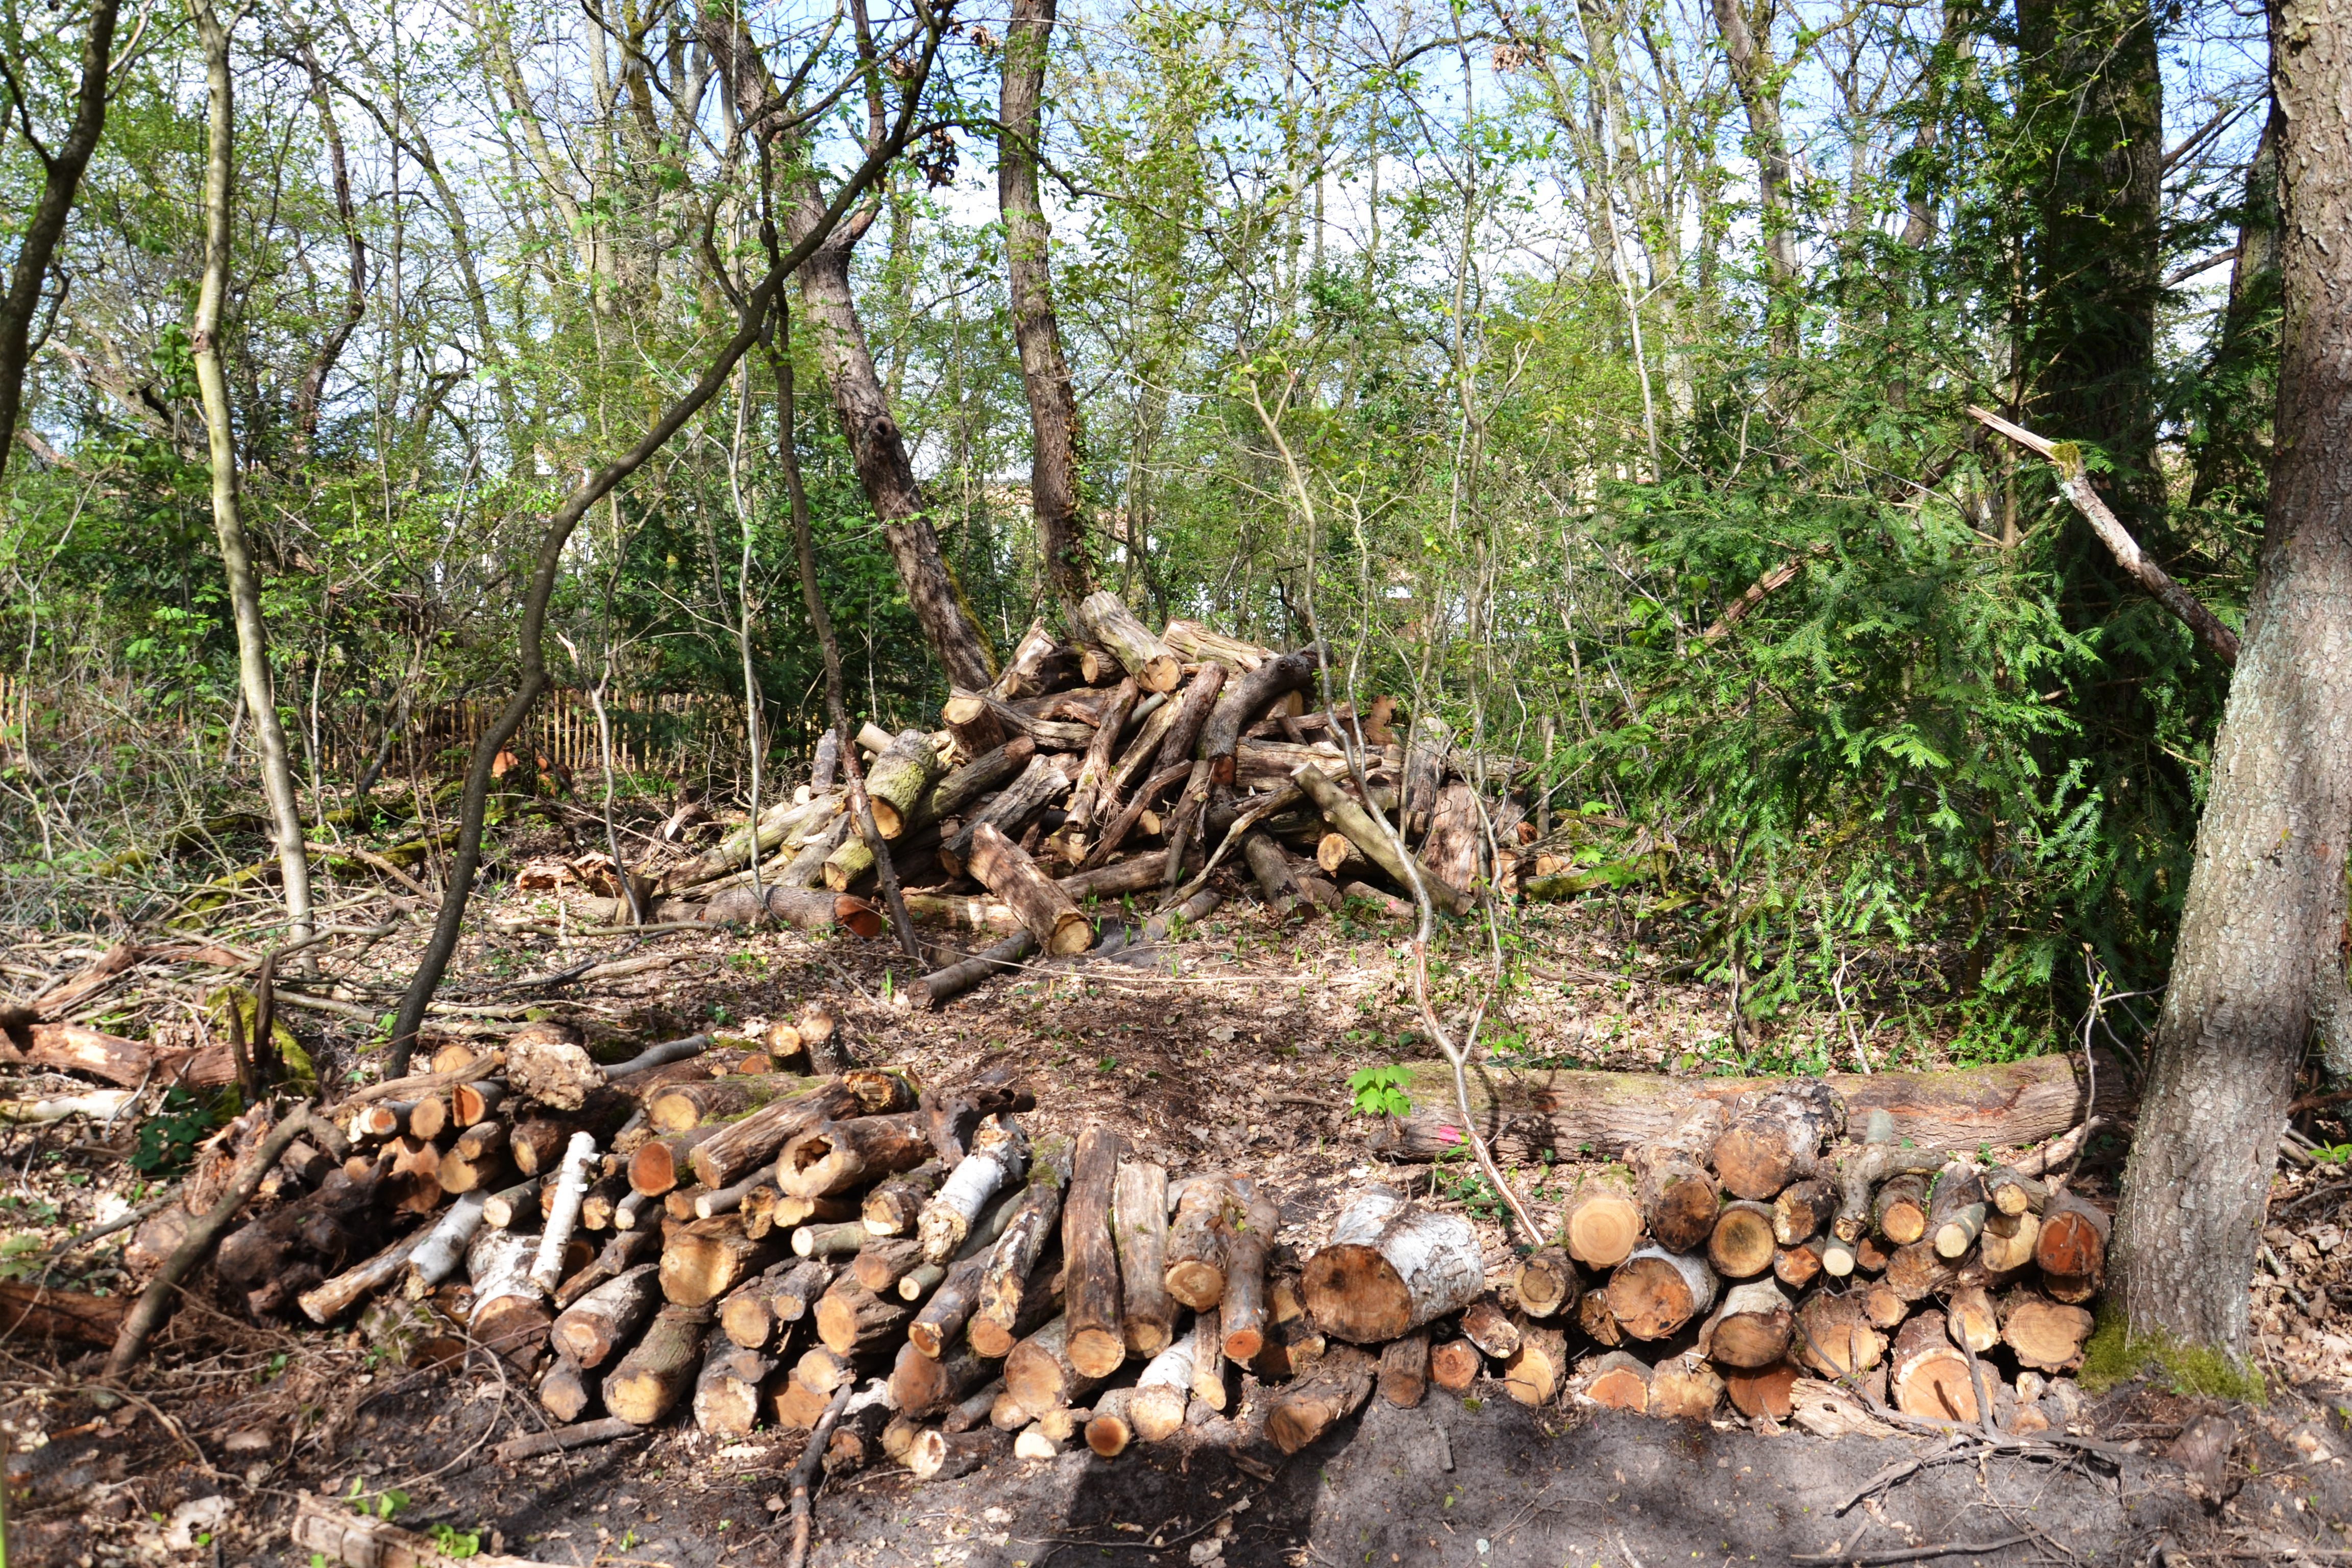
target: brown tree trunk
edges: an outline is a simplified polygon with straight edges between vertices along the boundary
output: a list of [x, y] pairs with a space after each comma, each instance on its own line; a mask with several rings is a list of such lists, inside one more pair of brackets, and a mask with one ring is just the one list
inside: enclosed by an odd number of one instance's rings
[[1014, 0], [1008, 20], [1002, 63], [999, 153], [999, 196], [1004, 229], [1012, 321], [1029, 405], [1033, 434], [1032, 498], [1042, 574], [1073, 630], [1079, 626], [1077, 608], [1093, 587], [1079, 514], [1080, 437], [1078, 409], [1052, 301], [1048, 229], [1040, 204], [1037, 175], [1042, 126], [1041, 97], [1050, 36], [1056, 16], [1056, 0]]
[[[1794, 353], [1798, 342], [1795, 300], [1790, 297], [1797, 276], [1792, 197], [1793, 166], [1781, 121], [1780, 68], [1772, 55], [1769, 27], [1775, 8], [1770, 0], [1761, 0], [1753, 24], [1743, 0], [1712, 0], [1717, 25], [1748, 122], [1750, 152], [1756, 162], [1771, 337], [1776, 353]], [[1756, 33], [1758, 24], [1766, 30], [1761, 39]]]
[[1123, 1323], [1123, 1294], [1112, 1221], [1112, 1196], [1124, 1141], [1114, 1131], [1096, 1122], [1080, 1133], [1062, 1215], [1069, 1357], [1079, 1372], [1096, 1377], [1108, 1377], [1124, 1363], [1128, 1352]]
[[2114, 1236], [2119, 1301], [2131, 1325], [2243, 1355], [2248, 1349], [2248, 1293], [2275, 1152], [2296, 1068], [2319, 1014], [2342, 990], [2347, 835], [2352, 833], [2352, 469], [2341, 440], [2342, 412], [2352, 398], [2352, 299], [2341, 257], [2325, 240], [2352, 225], [2352, 127], [2338, 110], [2352, 54], [2352, 14], [2319, 0], [2288, 0], [2273, 12], [2273, 79], [2287, 129], [2282, 155], [2285, 310], [2273, 470], [2247, 633], [2217, 739], [2175, 962], [2162, 1011]]

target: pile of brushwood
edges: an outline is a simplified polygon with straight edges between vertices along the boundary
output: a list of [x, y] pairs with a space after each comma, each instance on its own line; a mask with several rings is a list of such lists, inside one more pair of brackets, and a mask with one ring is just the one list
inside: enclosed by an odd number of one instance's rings
[[[1335, 908], [1350, 896], [1402, 915], [1416, 875], [1440, 910], [1466, 912], [1480, 888], [1504, 889], [1559, 866], [1533, 852], [1522, 762], [1457, 747], [1441, 720], [1419, 718], [1399, 742], [1387, 698], [1354, 706], [1308, 700], [1322, 674], [1318, 649], [1277, 653], [1178, 619], [1155, 637], [1113, 595], [1097, 593], [1084, 606], [1089, 643], [1063, 644], [1034, 626], [992, 689], [951, 692], [936, 731], [862, 730], [860, 781], [914, 924], [999, 938], [969, 959], [920, 980], [904, 994], [914, 1006], [936, 1005], [1027, 957], [1136, 952], [1159, 936], [1090, 917], [1088, 904], [1137, 898], [1196, 920], [1217, 903], [1206, 872], [1232, 859], [1274, 908]], [[656, 921], [771, 921], [878, 937], [886, 927], [873, 853], [828, 738], [808, 784], [702, 855], [638, 883], [634, 914]], [[618, 897], [590, 912], [618, 920], [633, 913]], [[1367, 791], [1418, 865], [1366, 807]]]

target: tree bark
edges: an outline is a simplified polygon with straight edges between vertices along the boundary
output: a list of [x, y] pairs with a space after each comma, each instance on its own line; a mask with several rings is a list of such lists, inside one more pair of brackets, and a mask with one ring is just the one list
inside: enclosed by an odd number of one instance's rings
[[1012, 321], [1034, 432], [1031, 494], [1042, 575], [1072, 629], [1079, 627], [1078, 608], [1093, 587], [1079, 511], [1081, 441], [1078, 409], [1052, 301], [1048, 228], [1038, 196], [1038, 163], [1042, 134], [1042, 89], [1057, 0], [1015, 0], [1009, 16], [1002, 61], [998, 182], [1004, 233]]
[[205, 259], [189, 344], [206, 425], [212, 508], [238, 646], [240, 690], [253, 720], [264, 795], [268, 806], [292, 942], [312, 934], [310, 887], [304, 834], [285, 734], [277, 708], [257, 576], [241, 512], [236, 445], [221, 345], [232, 244], [235, 107], [228, 31], [209, 0], [190, 0], [205, 58], [208, 98], [207, 150], [204, 191], [205, 229]]
[[[1757, 163], [1759, 218], [1763, 239], [1769, 330], [1775, 351], [1785, 355], [1795, 353], [1799, 337], [1792, 293], [1797, 279], [1793, 207], [1793, 167], [1781, 119], [1780, 64], [1772, 57], [1769, 27], [1775, 9], [1770, 0], [1762, 0], [1753, 23], [1742, 0], [1712, 0], [1717, 28], [1748, 121], [1750, 152]], [[1766, 31], [1760, 39], [1755, 28], [1760, 24]]]
[[2114, 1237], [2119, 1302], [2131, 1326], [2244, 1355], [2248, 1349], [2248, 1293], [2278, 1138], [2297, 1067], [2324, 1001], [2342, 988], [2347, 836], [2352, 837], [2352, 468], [2342, 441], [2343, 412], [2352, 399], [2352, 285], [2327, 239], [2352, 223], [2352, 127], [2339, 110], [2352, 61], [2352, 14], [2319, 0], [2289, 0], [2273, 10], [2273, 79], [2286, 127], [2282, 156], [2285, 310], [2273, 470], [2247, 634], [2218, 735], [2172, 974], [2167, 990]]
[[63, 235], [80, 180], [103, 131], [120, 0], [95, 0], [84, 38], [72, 126], [54, 153], [45, 156], [42, 189], [18, 243], [5, 297], [0, 297], [0, 476], [4, 476], [19, 422], [23, 380], [28, 363], [31, 328], [38, 312], [51, 259]]

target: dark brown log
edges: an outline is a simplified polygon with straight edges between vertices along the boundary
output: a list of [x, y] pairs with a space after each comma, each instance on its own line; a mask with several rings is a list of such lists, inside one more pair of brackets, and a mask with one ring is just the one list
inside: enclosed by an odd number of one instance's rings
[[1575, 1307], [1582, 1290], [1582, 1282], [1567, 1253], [1557, 1246], [1538, 1248], [1522, 1262], [1515, 1279], [1514, 1289], [1523, 1310], [1532, 1319], [1548, 1320]]
[[1266, 1421], [1266, 1437], [1285, 1455], [1295, 1455], [1360, 1408], [1370, 1393], [1377, 1376], [1377, 1364], [1370, 1355], [1348, 1344], [1332, 1347], [1307, 1373], [1288, 1385], [1275, 1398]]
[[1586, 1291], [1579, 1302], [1577, 1309], [1577, 1321], [1580, 1331], [1595, 1343], [1606, 1347], [1613, 1347], [1623, 1342], [1623, 1333], [1609, 1307], [1605, 1288]]
[[951, 1435], [974, 1429], [987, 1424], [992, 1407], [1003, 1393], [1001, 1381], [992, 1380], [969, 1394], [943, 1416], [940, 1424], [941, 1430]]
[[1234, 758], [1243, 732], [1259, 721], [1274, 705], [1294, 692], [1310, 691], [1318, 675], [1319, 649], [1309, 647], [1265, 659], [1237, 680], [1223, 703], [1219, 704], [1202, 731], [1199, 753], [1212, 764], [1212, 784], [1229, 786], [1234, 783]]
[[910, 1238], [877, 1238], [867, 1243], [850, 1262], [850, 1272], [859, 1285], [875, 1293], [896, 1296], [898, 1280], [921, 1262], [919, 1246]]
[[1168, 771], [1191, 760], [1226, 679], [1223, 667], [1213, 663], [1202, 665], [1186, 684], [1181, 699], [1176, 700], [1174, 714], [1163, 734], [1151, 768], [1155, 773]]
[[1950, 1264], [1937, 1255], [1932, 1242], [1924, 1239], [1895, 1249], [1885, 1270], [1885, 1283], [1906, 1301], [1916, 1303], [1945, 1289], [1958, 1276]]
[[557, 1352], [580, 1369], [592, 1370], [601, 1366], [628, 1342], [662, 1306], [661, 1282], [656, 1264], [642, 1264], [596, 1287], [566, 1308], [555, 1321], [551, 1337]]
[[1632, 1173], [1622, 1166], [1612, 1165], [1584, 1173], [1577, 1181], [1565, 1213], [1561, 1237], [1570, 1258], [1597, 1271], [1613, 1268], [1640, 1244], [1645, 1222]]
[[604, 1403], [612, 1415], [644, 1426], [658, 1422], [687, 1394], [703, 1361], [703, 1346], [712, 1317], [709, 1309], [672, 1304], [660, 1310], [637, 1344], [615, 1366], [601, 1385]]
[[1019, 1079], [1014, 1064], [1003, 1062], [959, 1085], [925, 1090], [918, 1101], [928, 1137], [940, 1160], [950, 1163], [960, 1160], [968, 1150], [973, 1133], [983, 1121], [995, 1115], [1024, 1113], [1035, 1108], [1034, 1091]]
[[568, 1425], [578, 1422], [598, 1406], [598, 1390], [595, 1383], [583, 1375], [583, 1369], [569, 1356], [559, 1354], [541, 1380], [539, 1392], [541, 1405], [558, 1423]]
[[1422, 858], [1441, 879], [1455, 887], [1471, 888], [1486, 880], [1486, 824], [1475, 792], [1467, 783], [1454, 783], [1442, 789], [1421, 848]]
[[1794, 1247], [1823, 1232], [1837, 1214], [1840, 1200], [1837, 1185], [1826, 1177], [1815, 1177], [1793, 1184], [1778, 1195], [1773, 1204], [1773, 1237], [1781, 1247]]
[[908, 1338], [925, 1355], [937, 1359], [945, 1354], [966, 1326], [977, 1306], [982, 1278], [990, 1260], [977, 1255], [952, 1265], [908, 1326]]
[[114, 1344], [134, 1300], [128, 1296], [102, 1297], [13, 1280], [0, 1280], [0, 1341], [44, 1341], [104, 1348]]
[[1330, 1241], [1309, 1259], [1301, 1286], [1308, 1308], [1318, 1325], [1335, 1337], [1356, 1343], [1382, 1343], [1475, 1300], [1484, 1287], [1484, 1263], [1474, 1229], [1462, 1216], [1416, 1209], [1388, 1190], [1375, 1187], [1364, 1190], [1343, 1210], [1333, 1226]]
[[1063, 1216], [1073, 1152], [1059, 1143], [1039, 1148], [1032, 1163], [1028, 1185], [980, 1276], [975, 1305], [970, 1315], [968, 1331], [972, 1346], [982, 1355], [999, 1359], [1008, 1354], [1024, 1331], [1021, 1321], [1024, 1303], [1032, 1300], [1032, 1276], [1055, 1235]]
[[786, 1250], [776, 1232], [757, 1239], [748, 1237], [738, 1215], [725, 1215], [691, 1222], [667, 1237], [658, 1270], [664, 1297], [674, 1305], [699, 1308], [714, 1301], [782, 1258]]
[[1192, 1177], [1181, 1190], [1166, 1247], [1163, 1286], [1174, 1300], [1197, 1310], [1213, 1309], [1221, 1301], [1224, 1287], [1226, 1260], [1231, 1231], [1244, 1212], [1244, 1202], [1229, 1177], [1213, 1173]]
[[832, 1262], [821, 1259], [799, 1259], [782, 1262], [775, 1287], [769, 1293], [770, 1305], [781, 1324], [802, 1321], [813, 1310], [839, 1271]]
[[1612, 1352], [1599, 1358], [1586, 1373], [1585, 1397], [1601, 1407], [1644, 1415], [1649, 1409], [1653, 1375], [1651, 1368], [1624, 1352]]
[[912, 983], [905, 994], [909, 1006], [919, 1010], [929, 1010], [942, 1005], [973, 988], [992, 975], [1015, 966], [1035, 950], [1035, 940], [1025, 930], [1016, 932], [971, 957], [943, 967]]
[[1018, 837], [1033, 821], [1070, 790], [1071, 781], [1055, 756], [1034, 754], [1021, 773], [979, 810], [964, 819], [960, 828], [940, 837], [938, 853], [940, 866], [952, 876], [969, 873], [973, 842], [982, 829], [992, 827], [1008, 837]]
[[1000, 757], [1010, 743], [1034, 748], [1034, 743], [1025, 736], [1014, 736], [1008, 743], [1003, 725], [984, 696], [960, 689], [953, 690], [941, 710], [941, 722], [963, 754], [977, 761], [984, 757]]
[[1703, 1259], [1652, 1247], [1642, 1248], [1614, 1271], [1606, 1289], [1610, 1311], [1623, 1332], [1638, 1340], [1666, 1339], [1713, 1306], [1717, 1288], [1715, 1276]]
[[[1123, 1363], [1128, 1353], [1123, 1321], [1123, 1295], [1112, 1220], [1112, 1195], [1124, 1142], [1116, 1132], [1096, 1122], [1081, 1132], [1075, 1153], [1069, 1186], [1061, 1209], [1069, 1360], [1080, 1373], [1097, 1379], [1107, 1377]], [[1258, 1275], [1263, 1290], [1263, 1237], [1258, 1247]], [[1228, 1296], [1234, 1276], [1229, 1266]]]
[[1237, 1180], [1236, 1188], [1244, 1198], [1244, 1213], [1228, 1237], [1225, 1286], [1219, 1310], [1224, 1355], [1236, 1362], [1254, 1362], [1265, 1342], [1271, 1308], [1265, 1261], [1280, 1218], [1274, 1202], [1245, 1181]]
[[1431, 1346], [1427, 1330], [1417, 1330], [1384, 1346], [1379, 1360], [1378, 1386], [1382, 1398], [1391, 1405], [1405, 1408], [1417, 1407], [1425, 1396], [1430, 1379]]
[[1060, 641], [1045, 631], [1042, 623], [1033, 621], [990, 690], [1002, 699], [1013, 699], [1057, 690], [1080, 681], [1083, 649], [1077, 645]]
[[1673, 1251], [1689, 1251], [1703, 1246], [1712, 1232], [1720, 1204], [1715, 1178], [1707, 1161], [1728, 1120], [1724, 1107], [1717, 1101], [1702, 1100], [1690, 1107], [1667, 1134], [1628, 1153], [1628, 1162], [1639, 1179], [1638, 1195], [1643, 1216], [1657, 1245]]
[[879, 1184], [862, 1201], [860, 1216], [870, 1233], [877, 1237], [911, 1237], [923, 1204], [936, 1192], [948, 1166], [936, 1158]]
[[1031, 858], [990, 825], [982, 824], [973, 837], [967, 871], [1010, 906], [1048, 956], [1064, 956], [1086, 950], [1094, 942], [1091, 925], [1067, 895], [1038, 868]]
[[1090, 641], [1109, 650], [1121, 666], [1145, 691], [1166, 692], [1173, 690], [1181, 677], [1181, 662], [1159, 637], [1153, 636], [1115, 595], [1104, 590], [1089, 595], [1079, 605], [1079, 619]]
[[[901, 1072], [854, 1069], [824, 1080], [796, 1094], [770, 1102], [721, 1127], [710, 1131], [711, 1136], [692, 1145], [688, 1155], [695, 1177], [712, 1189], [725, 1188], [773, 1157], [791, 1138], [823, 1121], [912, 1110], [916, 1092]], [[803, 1016], [800, 1027], [814, 1055], [830, 1039], [831, 1030], [817, 1031], [814, 1018]]]
[[1775, 1251], [1775, 1211], [1770, 1205], [1746, 1200], [1738, 1200], [1723, 1205], [1707, 1244], [1708, 1260], [1719, 1275], [1730, 1279], [1746, 1279], [1765, 1273], [1771, 1266]]
[[988, 1426], [954, 1434], [935, 1428], [919, 1436], [907, 1458], [908, 1470], [919, 1481], [952, 1479], [982, 1467], [1003, 1454], [1010, 1447], [1010, 1436]]
[[[1471, 1112], [1500, 1160], [1533, 1163], [1540, 1151], [1611, 1159], [1666, 1134], [1696, 1099], [1732, 1100], [1778, 1080], [1676, 1078], [1647, 1073], [1492, 1068], [1473, 1076]], [[2038, 1142], [2081, 1123], [2089, 1089], [2080, 1053], [2035, 1057], [1989, 1068], [1917, 1073], [1832, 1074], [1824, 1080], [1844, 1099], [1851, 1118], [1864, 1121], [1874, 1110], [1887, 1110], [1890, 1142], [1907, 1140], [1913, 1147], [1901, 1151], [1939, 1166], [1938, 1152]], [[1450, 1068], [1441, 1060], [1407, 1063], [1403, 1091], [1417, 1109], [1381, 1128], [1378, 1149], [1391, 1158], [1423, 1161], [1459, 1148], [1463, 1141]], [[2100, 1115], [2120, 1118], [2130, 1109], [2129, 1076], [2118, 1059], [2102, 1057], [2096, 1069]]]
[[850, 1274], [845, 1271], [817, 1302], [814, 1316], [818, 1336], [827, 1347], [852, 1360], [879, 1355], [903, 1331], [913, 1314], [909, 1306], [895, 1298], [879, 1296], [859, 1285]]
[[1076, 779], [1061, 835], [1065, 859], [1074, 864], [1084, 860], [1087, 845], [1087, 833], [1108, 795], [1118, 742], [1141, 691], [1131, 677], [1118, 683], [1106, 707]]
[[1979, 1419], [1979, 1406], [1968, 1360], [1951, 1342], [1944, 1312], [1930, 1308], [1909, 1319], [1896, 1333], [1889, 1363], [1890, 1394], [1895, 1406], [1907, 1415], [1974, 1424]]
[[919, 1115], [908, 1113], [892, 1116], [869, 1116], [824, 1123], [799, 1133], [781, 1151], [776, 1166], [777, 1184], [787, 1194], [811, 1199], [842, 1194], [919, 1165], [932, 1152]]
[[1847, 1114], [1843, 1098], [1822, 1079], [1798, 1079], [1741, 1097], [1713, 1151], [1713, 1163], [1724, 1189], [1743, 1199], [1771, 1201], [1787, 1184], [1812, 1175], [1823, 1144], [1844, 1134]]

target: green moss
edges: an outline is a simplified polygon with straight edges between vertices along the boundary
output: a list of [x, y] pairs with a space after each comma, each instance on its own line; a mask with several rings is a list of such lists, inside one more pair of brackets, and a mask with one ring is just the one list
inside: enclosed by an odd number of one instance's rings
[[2179, 1394], [2224, 1398], [2261, 1405], [2266, 1403], [2266, 1387], [2261, 1373], [2220, 1348], [2189, 1345], [2161, 1331], [2133, 1334], [2119, 1309], [2104, 1302], [2097, 1310], [2096, 1327], [2087, 1343], [2078, 1380], [2084, 1390], [2096, 1394], [2129, 1380], [2145, 1377]]

